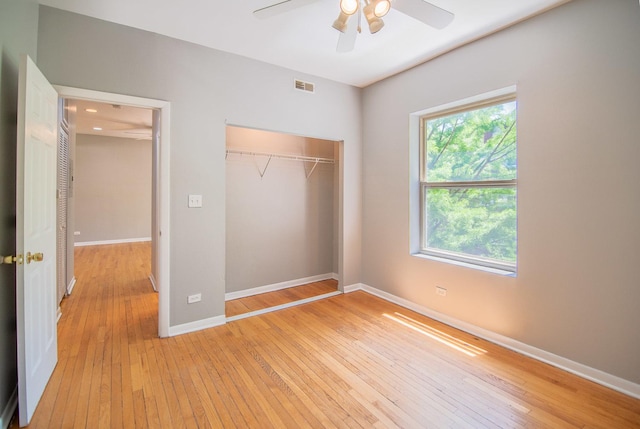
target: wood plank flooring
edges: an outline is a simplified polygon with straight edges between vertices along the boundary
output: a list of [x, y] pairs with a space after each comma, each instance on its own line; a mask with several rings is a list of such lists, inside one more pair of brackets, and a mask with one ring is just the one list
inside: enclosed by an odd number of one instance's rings
[[640, 401], [479, 339], [360, 291], [233, 322], [219, 327], [166, 339], [157, 338], [157, 297], [147, 279], [148, 248], [138, 243], [77, 249], [77, 284], [72, 296], [63, 301], [63, 315], [59, 323], [59, 361], [30, 426], [34, 428], [440, 428], [640, 428]]
[[237, 299], [225, 302], [225, 311], [226, 317], [231, 317], [255, 311], [261, 310], [310, 298], [337, 291], [338, 284], [337, 280], [330, 279], [298, 286]]

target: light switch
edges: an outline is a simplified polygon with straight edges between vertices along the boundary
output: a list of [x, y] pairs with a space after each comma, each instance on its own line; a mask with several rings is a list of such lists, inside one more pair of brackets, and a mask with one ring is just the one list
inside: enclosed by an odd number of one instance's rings
[[202, 206], [202, 195], [196, 195], [190, 194], [188, 198], [188, 207], [191, 208], [201, 208]]

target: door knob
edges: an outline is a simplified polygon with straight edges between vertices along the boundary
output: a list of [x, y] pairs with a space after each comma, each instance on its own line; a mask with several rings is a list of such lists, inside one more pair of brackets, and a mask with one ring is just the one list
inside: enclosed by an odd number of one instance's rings
[[34, 262], [38, 262], [43, 261], [44, 256], [43, 253], [37, 253], [31, 254], [31, 252], [27, 252], [26, 257], [26, 263], [29, 264], [33, 261]]
[[11, 255], [7, 256], [0, 256], [0, 264], [6, 264], [10, 265], [14, 262], [15, 262], [19, 265], [23, 263], [23, 256], [21, 255], [14, 256]]

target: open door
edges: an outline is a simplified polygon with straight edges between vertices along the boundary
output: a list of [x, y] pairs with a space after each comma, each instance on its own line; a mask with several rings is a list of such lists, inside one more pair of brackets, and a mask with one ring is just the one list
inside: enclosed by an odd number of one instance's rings
[[17, 244], [16, 291], [19, 418], [20, 426], [28, 425], [57, 362], [56, 291], [56, 188], [57, 144], [57, 93], [29, 57], [23, 56], [20, 66], [18, 110], [17, 153]]

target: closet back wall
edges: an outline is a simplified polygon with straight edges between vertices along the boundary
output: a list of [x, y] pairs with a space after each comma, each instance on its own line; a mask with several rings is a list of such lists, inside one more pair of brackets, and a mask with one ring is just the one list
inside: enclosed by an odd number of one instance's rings
[[150, 240], [151, 226], [151, 141], [78, 134], [76, 148], [76, 160], [74, 181], [76, 202], [75, 211], [76, 218], [75, 229], [81, 234], [75, 237], [76, 244], [101, 242]]
[[[335, 236], [334, 196], [337, 182], [336, 178], [337, 164], [318, 164], [307, 179], [315, 163], [272, 158], [267, 167], [268, 156], [229, 153], [226, 162], [226, 293], [235, 292], [323, 275], [330, 277], [337, 271], [334, 255], [337, 251]], [[337, 143], [335, 142], [236, 127], [227, 127], [227, 149], [251, 152], [261, 152], [290, 155], [301, 155], [333, 159]]]

